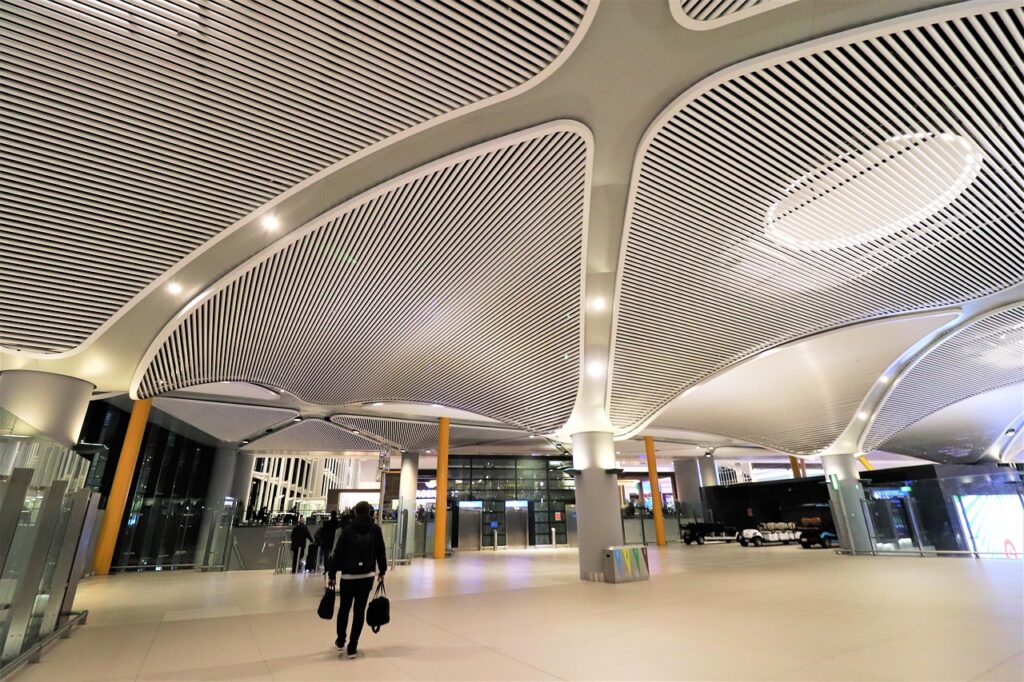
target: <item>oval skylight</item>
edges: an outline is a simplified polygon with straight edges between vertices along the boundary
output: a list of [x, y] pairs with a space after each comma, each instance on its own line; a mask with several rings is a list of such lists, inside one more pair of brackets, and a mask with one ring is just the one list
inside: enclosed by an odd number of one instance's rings
[[816, 251], [855, 246], [897, 233], [930, 217], [949, 205], [976, 177], [983, 162], [983, 153], [970, 139], [950, 133], [915, 133], [892, 137], [868, 149], [843, 155], [794, 181], [786, 190], [785, 196], [769, 207], [765, 221], [765, 234], [775, 242], [795, 250]]

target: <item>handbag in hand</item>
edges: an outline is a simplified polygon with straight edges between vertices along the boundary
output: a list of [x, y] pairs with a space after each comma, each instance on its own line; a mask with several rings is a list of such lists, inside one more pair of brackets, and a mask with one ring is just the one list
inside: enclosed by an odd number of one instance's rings
[[324, 594], [320, 601], [317, 611], [318, 616], [322, 619], [329, 620], [333, 619], [334, 615], [335, 601], [336, 596], [335, 583], [332, 581], [327, 581]]
[[382, 577], [378, 582], [372, 598], [367, 607], [365, 621], [375, 634], [379, 632], [382, 626], [390, 623], [390, 607]]

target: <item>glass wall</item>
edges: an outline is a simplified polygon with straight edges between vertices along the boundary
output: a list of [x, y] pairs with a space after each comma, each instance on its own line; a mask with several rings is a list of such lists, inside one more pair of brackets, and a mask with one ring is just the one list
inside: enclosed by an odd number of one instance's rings
[[864, 510], [867, 520], [870, 548], [856, 548], [878, 554], [894, 553], [924, 555], [956, 554], [983, 557], [1024, 559], [1024, 486], [1016, 469], [1006, 468], [995, 473], [913, 480], [865, 485]]
[[499, 544], [505, 544], [504, 513], [506, 500], [524, 500], [529, 501], [531, 544], [542, 545], [551, 543], [551, 530], [554, 528], [558, 544], [567, 543], [566, 506], [575, 502], [574, 480], [567, 471], [571, 466], [571, 461], [566, 459], [531, 457], [466, 457], [452, 456], [449, 460], [449, 489], [452, 499], [456, 502], [463, 500], [479, 500], [483, 502], [482, 528], [489, 534], [493, 522], [497, 524]]
[[83, 489], [89, 462], [71, 450], [55, 442], [4, 410], [0, 410], [0, 663], [9, 663], [48, 636], [68, 617], [85, 550], [81, 542], [83, 528], [92, 521], [96, 502], [90, 490]]

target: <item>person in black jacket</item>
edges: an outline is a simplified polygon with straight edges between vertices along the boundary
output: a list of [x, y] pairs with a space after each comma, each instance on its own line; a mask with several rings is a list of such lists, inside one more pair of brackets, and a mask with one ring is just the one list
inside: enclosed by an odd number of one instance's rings
[[297, 573], [299, 570], [307, 541], [313, 541], [313, 538], [302, 517], [298, 517], [297, 523], [293, 528], [291, 532], [291, 547], [293, 555], [293, 573]]
[[369, 503], [362, 501], [355, 505], [351, 522], [341, 530], [331, 554], [328, 579], [333, 583], [337, 574], [341, 573], [338, 588], [340, 599], [337, 624], [337, 638], [335, 643], [338, 649], [345, 648], [349, 611], [354, 606], [351, 629], [348, 639], [347, 658], [356, 658], [359, 637], [363, 628], [368, 598], [373, 585], [375, 567], [380, 580], [385, 575], [387, 568], [386, 550], [381, 529], [372, 519], [373, 509]]

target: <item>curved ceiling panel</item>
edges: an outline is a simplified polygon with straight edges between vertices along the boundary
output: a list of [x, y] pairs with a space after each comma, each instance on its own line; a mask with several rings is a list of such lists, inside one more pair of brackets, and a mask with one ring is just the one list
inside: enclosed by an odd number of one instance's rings
[[356, 152], [417, 125], [509, 92], [536, 76], [566, 51], [585, 18], [586, 0], [551, 0], [526, 4], [346, 1], [329, 3], [198, 1], [83, 2], [79, 0], [15, 1], [4, 3], [2, 55], [5, 120], [0, 139], [5, 152], [0, 159], [0, 238], [7, 247], [0, 265], [0, 346], [46, 352], [68, 351], [81, 343], [158, 276], [198, 246], [298, 182]]
[[565, 422], [574, 403], [578, 381], [582, 258], [589, 166], [589, 132], [569, 122], [548, 125], [478, 147], [393, 182], [340, 208], [318, 223], [297, 232], [237, 270], [168, 327], [152, 347], [132, 387], [143, 398], [198, 383], [222, 380], [244, 380], [285, 389], [304, 400], [322, 404], [386, 401], [438, 403], [538, 431], [554, 430]]
[[232, 442], [241, 440], [253, 434], [283, 423], [292, 419], [300, 414], [296, 410], [229, 403], [171, 398], [159, 398], [153, 401], [155, 408], [173, 417], [179, 419], [224, 442]]
[[1011, 384], [951, 404], [925, 416], [886, 441], [884, 445], [885, 451], [933, 461], [951, 463], [970, 463], [984, 458], [993, 459], [988, 449], [997, 443], [1006, 430], [1024, 411], [1024, 384]]
[[348, 430], [326, 421], [309, 419], [295, 424], [265, 436], [244, 446], [242, 450], [253, 452], [312, 452], [329, 451], [380, 452], [381, 446], [375, 442], [352, 433]]
[[[438, 423], [431, 422], [345, 415], [332, 416], [331, 421], [342, 426], [375, 436], [404, 450], [419, 451], [435, 449], [438, 443]], [[451, 424], [449, 432], [449, 447], [454, 448], [524, 438], [528, 436], [526, 432], [519, 430]]]
[[668, 0], [671, 12], [678, 23], [686, 27], [695, 30], [706, 30], [744, 19], [750, 16], [796, 1], [797, 0]]
[[[897, 378], [890, 393], [869, 427], [863, 450], [886, 449], [888, 441], [905, 429], [936, 411], [963, 400], [1001, 387], [1024, 382], [1024, 305], [1020, 305], [984, 318], [965, 327], [947, 337]], [[1015, 397], [1017, 413], [1024, 409], [1024, 394], [1017, 391]]]
[[955, 318], [955, 313], [932, 313], [856, 325], [801, 340], [756, 357], [717, 375], [672, 401], [651, 423], [651, 428], [679, 428], [720, 434], [788, 453], [808, 454], [831, 445], [857, 416], [858, 409], [868, 392], [892, 363], [923, 337]]
[[715, 77], [681, 97], [650, 130], [637, 161], [622, 264], [610, 406], [616, 426], [639, 424], [682, 390], [729, 365], [778, 344], [852, 322], [962, 302], [1005, 289], [1023, 279], [1024, 253], [1021, 249], [1024, 141], [1024, 43], [1020, 39], [1024, 13], [1019, 3], [958, 5], [769, 57]]

